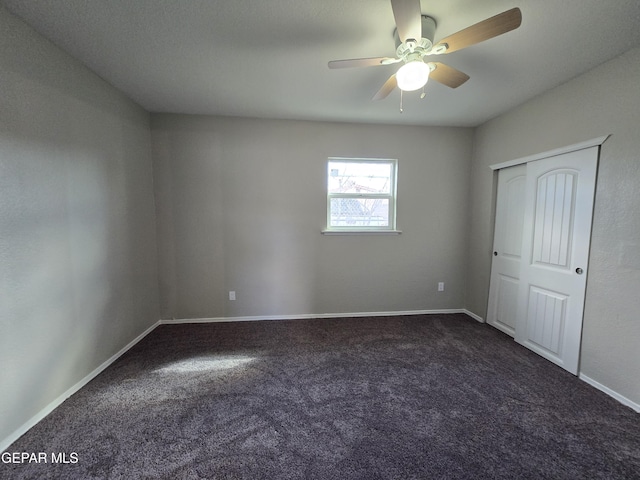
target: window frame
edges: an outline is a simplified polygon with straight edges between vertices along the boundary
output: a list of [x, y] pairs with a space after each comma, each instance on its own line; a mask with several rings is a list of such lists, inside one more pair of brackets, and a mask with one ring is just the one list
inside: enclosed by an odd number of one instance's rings
[[[328, 157], [326, 163], [325, 173], [326, 203], [326, 228], [321, 232], [324, 234], [397, 234], [401, 233], [397, 228], [397, 193], [398, 159], [382, 158], [340, 157]], [[353, 163], [368, 164], [374, 163], [387, 164], [391, 166], [389, 193], [331, 193], [329, 190], [329, 184], [330, 168], [331, 162]], [[336, 198], [343, 199], [381, 199], [388, 200], [389, 204], [388, 211], [388, 226], [331, 226], [331, 200]]]

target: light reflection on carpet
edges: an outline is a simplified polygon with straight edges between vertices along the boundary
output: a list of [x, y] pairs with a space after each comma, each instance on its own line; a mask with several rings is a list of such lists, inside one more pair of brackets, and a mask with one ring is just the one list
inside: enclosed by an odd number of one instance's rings
[[253, 357], [247, 357], [229, 356], [227, 357], [200, 357], [184, 359], [172, 363], [156, 370], [157, 373], [186, 373], [212, 371], [225, 370], [241, 367], [255, 360]]

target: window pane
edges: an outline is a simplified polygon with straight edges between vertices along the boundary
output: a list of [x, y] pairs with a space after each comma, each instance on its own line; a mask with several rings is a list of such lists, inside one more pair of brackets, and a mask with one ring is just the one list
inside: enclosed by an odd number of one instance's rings
[[389, 199], [332, 198], [330, 206], [331, 212], [330, 227], [373, 227], [377, 226], [384, 227], [389, 227]]
[[329, 172], [328, 183], [329, 193], [382, 193], [387, 194], [391, 192], [391, 180], [392, 166], [390, 163], [368, 162], [351, 162], [329, 161], [328, 166]]

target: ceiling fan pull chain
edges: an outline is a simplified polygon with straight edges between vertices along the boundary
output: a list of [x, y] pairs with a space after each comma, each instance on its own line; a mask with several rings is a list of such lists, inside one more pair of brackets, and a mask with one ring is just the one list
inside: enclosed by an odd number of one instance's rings
[[403, 113], [403, 91], [404, 90], [400, 89], [400, 113]]

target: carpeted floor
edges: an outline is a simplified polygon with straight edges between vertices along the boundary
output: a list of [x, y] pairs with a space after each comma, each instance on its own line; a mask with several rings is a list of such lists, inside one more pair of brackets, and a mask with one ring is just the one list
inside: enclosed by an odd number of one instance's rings
[[[445, 315], [174, 325], [161, 326], [11, 446], [8, 452], [46, 452], [48, 463], [0, 464], [0, 478], [128, 479], [155, 478], [180, 479], [526, 479], [640, 479], [640, 415], [522, 347], [492, 328], [459, 314]], [[51, 453], [64, 453], [69, 463], [51, 463]]]

